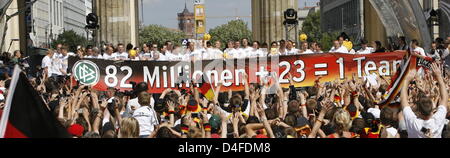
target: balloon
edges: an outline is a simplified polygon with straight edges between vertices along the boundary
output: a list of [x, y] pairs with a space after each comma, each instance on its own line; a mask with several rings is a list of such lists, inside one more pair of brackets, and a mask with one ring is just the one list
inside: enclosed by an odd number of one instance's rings
[[138, 53], [134, 50], [130, 50], [129, 53], [130, 56], [135, 57], [137, 54]]
[[303, 34], [299, 35], [299, 37], [300, 41], [304, 42], [305, 41], [309, 38], [308, 37], [306, 34]]
[[344, 41], [343, 44], [343, 46], [347, 48], [349, 51], [352, 50], [353, 46], [353, 43], [350, 41]]
[[204, 40], [207, 41], [211, 40], [211, 35], [209, 34], [205, 34], [204, 36]]

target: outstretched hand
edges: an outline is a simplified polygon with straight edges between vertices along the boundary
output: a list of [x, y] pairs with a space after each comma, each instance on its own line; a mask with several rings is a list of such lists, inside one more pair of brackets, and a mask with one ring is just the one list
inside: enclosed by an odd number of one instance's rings
[[431, 63], [431, 66], [433, 73], [436, 78], [441, 77], [442, 73], [440, 67], [437, 63], [433, 63], [432, 65]]

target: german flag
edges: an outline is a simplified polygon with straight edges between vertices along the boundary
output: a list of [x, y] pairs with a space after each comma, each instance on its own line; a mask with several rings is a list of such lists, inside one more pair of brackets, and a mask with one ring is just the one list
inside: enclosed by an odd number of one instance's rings
[[388, 106], [392, 104], [395, 100], [400, 92], [402, 87], [404, 83], [404, 80], [409, 72], [412, 70], [416, 69], [416, 66], [417, 58], [411, 55], [406, 59], [408, 60], [404, 60], [404, 65], [397, 72], [392, 79], [392, 83], [389, 87], [388, 92], [384, 99], [380, 102], [376, 103], [375, 104], [381, 107]]
[[47, 107], [41, 98], [28, 81], [26, 75], [20, 71], [20, 67], [16, 66], [9, 90], [10, 93], [7, 98], [4, 110], [1, 114], [0, 127], [0, 138], [70, 138], [70, 136], [53, 114]]
[[199, 88], [199, 92], [205, 96], [209, 101], [213, 101], [215, 93], [214, 95], [214, 88], [211, 82], [205, 82], [203, 79], [202, 83], [203, 82]]

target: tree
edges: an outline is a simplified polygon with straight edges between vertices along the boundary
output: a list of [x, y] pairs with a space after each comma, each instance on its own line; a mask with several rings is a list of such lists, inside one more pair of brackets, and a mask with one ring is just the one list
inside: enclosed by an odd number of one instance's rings
[[319, 42], [322, 46], [322, 50], [325, 52], [329, 51], [331, 48], [333, 44], [333, 41], [336, 40], [339, 35], [339, 33], [337, 32], [327, 33], [329, 32], [325, 32], [321, 34], [321, 37], [319, 41], [318, 39], [318, 44]]
[[333, 40], [334, 40], [339, 36], [339, 32], [323, 32], [321, 29], [321, 18], [320, 13], [321, 12], [317, 11], [313, 13], [308, 15], [303, 23], [302, 30], [302, 32], [306, 34], [308, 37], [308, 42], [312, 42], [315, 41], [321, 44], [322, 46], [323, 51], [327, 51], [331, 49]]
[[186, 34], [184, 32], [176, 30], [172, 30], [167, 28], [160, 25], [148, 25], [141, 30], [139, 34], [140, 41], [143, 43], [152, 42], [150, 43], [155, 43], [159, 45], [163, 45], [166, 41], [171, 41], [175, 43], [176, 44], [181, 44], [181, 40], [185, 38], [186, 38]]
[[252, 33], [250, 29], [249, 31], [248, 25], [242, 20], [233, 20], [228, 22], [229, 23], [214, 28], [209, 31], [209, 34], [212, 36], [211, 41], [215, 42], [216, 41], [221, 41], [224, 46], [226, 42], [231, 41], [237, 41], [246, 38], [250, 40], [248, 41], [252, 41]]
[[[85, 37], [78, 34], [74, 31], [72, 30], [68, 30], [70, 31], [64, 31], [62, 34], [58, 35], [57, 39], [52, 42], [51, 46], [54, 48], [55, 48], [57, 44], [62, 44], [68, 47], [69, 51], [74, 52], [76, 52], [77, 46], [82, 45], [88, 45], [88, 41], [89, 42]], [[91, 41], [90, 43], [92, 43]]]
[[303, 23], [302, 28], [302, 32], [308, 35], [308, 42], [317, 41], [320, 39], [321, 39], [322, 34], [321, 29], [321, 22], [320, 11], [319, 13], [318, 11], [308, 15]]

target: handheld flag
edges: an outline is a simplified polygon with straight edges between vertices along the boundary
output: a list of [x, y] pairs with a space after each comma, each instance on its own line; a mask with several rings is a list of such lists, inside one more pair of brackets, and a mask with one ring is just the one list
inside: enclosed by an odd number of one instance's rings
[[22, 73], [20, 68], [16, 65], [10, 87], [3, 113], [2, 112], [0, 123], [0, 138], [69, 138], [70, 136], [56, 118], [50, 111], [45, 104], [42, 99], [28, 81], [26, 74]]

